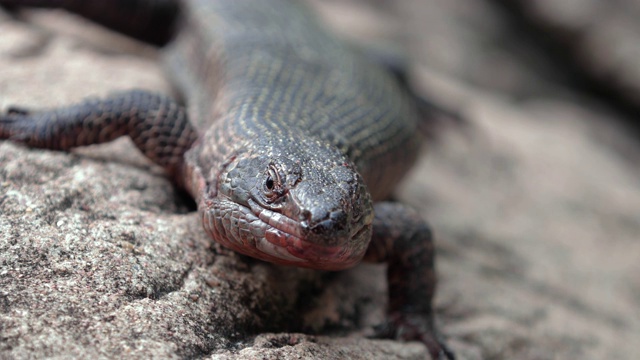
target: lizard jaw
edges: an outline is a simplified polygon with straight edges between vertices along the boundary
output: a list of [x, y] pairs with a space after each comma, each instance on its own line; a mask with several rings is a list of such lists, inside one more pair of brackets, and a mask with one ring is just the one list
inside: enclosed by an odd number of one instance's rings
[[312, 263], [313, 268], [325, 270], [342, 270], [355, 266], [363, 257], [366, 246], [360, 250], [350, 245], [362, 243], [368, 244], [372, 227], [364, 225], [353, 235], [333, 246], [315, 243], [307, 240], [300, 223], [282, 214], [263, 207], [249, 198], [248, 203], [251, 210], [263, 223], [268, 224], [271, 228], [265, 232], [265, 239], [274, 246], [286, 249], [288, 253], [295, 257], [304, 259]]
[[[355, 251], [349, 246], [340, 245], [334, 246], [325, 246], [309, 242], [302, 237], [299, 229], [295, 226], [296, 222], [278, 213], [263, 208], [254, 203], [249, 207], [227, 200], [216, 200], [208, 202], [201, 209], [201, 215], [205, 229], [212, 238], [224, 246], [240, 253], [272, 263], [324, 270], [341, 270], [355, 266], [364, 255], [364, 251]], [[363, 237], [370, 238], [370, 227], [365, 226], [356, 235], [357, 239], [349, 241], [359, 243]]]

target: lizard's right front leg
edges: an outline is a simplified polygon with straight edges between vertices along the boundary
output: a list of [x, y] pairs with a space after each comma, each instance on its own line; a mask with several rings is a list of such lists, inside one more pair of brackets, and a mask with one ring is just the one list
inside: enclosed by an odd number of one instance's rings
[[74, 105], [41, 111], [31, 111], [20, 108], [11, 108], [4, 114], [0, 114], [0, 139], [7, 139], [24, 144], [30, 147], [67, 151], [76, 147], [107, 142], [124, 135], [128, 135], [143, 154], [162, 167], [177, 181], [180, 169], [183, 164], [184, 153], [196, 142], [198, 134], [189, 122], [185, 109], [173, 100], [165, 96], [140, 90], [134, 90], [113, 95], [103, 99], [93, 99]]
[[375, 204], [375, 218], [373, 222], [373, 233], [371, 242], [363, 260], [369, 262], [388, 262], [387, 270], [389, 297], [388, 319], [385, 325], [380, 327], [380, 336], [393, 337], [409, 341], [416, 340], [423, 342], [428, 348], [432, 358], [454, 360], [455, 356], [439, 338], [434, 325], [432, 306], [432, 300], [435, 292], [436, 278], [434, 259], [434, 247], [431, 231], [428, 225], [416, 211], [402, 204], [390, 202], [383, 202]]

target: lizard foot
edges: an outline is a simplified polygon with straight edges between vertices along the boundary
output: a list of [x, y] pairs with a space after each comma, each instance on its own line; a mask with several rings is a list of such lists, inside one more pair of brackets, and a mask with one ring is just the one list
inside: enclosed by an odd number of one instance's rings
[[433, 360], [455, 360], [455, 354], [448, 348], [446, 344], [439, 339], [437, 335], [433, 332], [430, 319], [420, 314], [404, 314], [396, 313], [390, 315], [386, 322], [375, 327], [375, 338], [393, 338], [406, 341], [419, 341], [426, 345]]
[[30, 111], [26, 109], [17, 107], [9, 107], [4, 114], [0, 114], [0, 139], [7, 139], [18, 143], [26, 141], [29, 137], [28, 132], [35, 128], [34, 123], [35, 123], [34, 119], [30, 116]]

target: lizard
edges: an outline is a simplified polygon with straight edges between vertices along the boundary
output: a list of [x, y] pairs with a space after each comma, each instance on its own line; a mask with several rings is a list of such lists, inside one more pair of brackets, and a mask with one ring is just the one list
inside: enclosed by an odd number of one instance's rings
[[237, 252], [271, 263], [334, 271], [347, 269], [361, 262], [387, 262], [389, 298], [386, 336], [424, 342], [434, 360], [455, 357], [440, 339], [435, 329], [432, 306], [436, 285], [433, 238], [429, 225], [414, 209], [387, 199], [415, 161], [424, 138], [418, 130], [419, 113], [415, 98], [396, 76], [357, 52], [325, 29], [305, 5], [289, 0], [244, 0], [222, 1], [198, 0], [98, 0], [89, 2], [70, 0], [0, 0], [0, 6], [58, 7], [77, 13], [115, 30], [162, 47], [163, 60], [184, 102], [146, 90], [130, 90], [57, 108], [34, 110], [10, 106], [0, 117], [0, 139], [17, 142], [33, 148], [68, 151], [76, 147], [107, 142], [128, 135], [139, 150], [163, 169], [177, 186], [186, 190], [195, 200], [204, 229], [212, 239]]

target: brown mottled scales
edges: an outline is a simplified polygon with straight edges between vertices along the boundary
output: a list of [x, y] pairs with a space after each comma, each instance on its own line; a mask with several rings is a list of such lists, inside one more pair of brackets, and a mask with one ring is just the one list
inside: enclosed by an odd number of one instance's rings
[[164, 44], [165, 61], [174, 80], [186, 100], [186, 109], [167, 97], [139, 90], [119, 93], [107, 98], [50, 110], [32, 111], [15, 108], [0, 116], [0, 139], [10, 139], [34, 147], [59, 150], [109, 141], [127, 134], [144, 154], [165, 169], [175, 181], [195, 198], [206, 232], [215, 240], [237, 252], [275, 263], [335, 271], [351, 267], [362, 261], [387, 262], [390, 300], [387, 328], [388, 336], [425, 342], [434, 358], [453, 357], [436, 338], [431, 307], [436, 282], [431, 234], [422, 217], [400, 204], [376, 201], [385, 200], [415, 160], [422, 139], [417, 130], [417, 113], [413, 99], [386, 70], [367, 61], [325, 31], [303, 5], [291, 0], [235, 0], [231, 1], [111, 0], [0, 0], [0, 4], [61, 7], [148, 42]]

